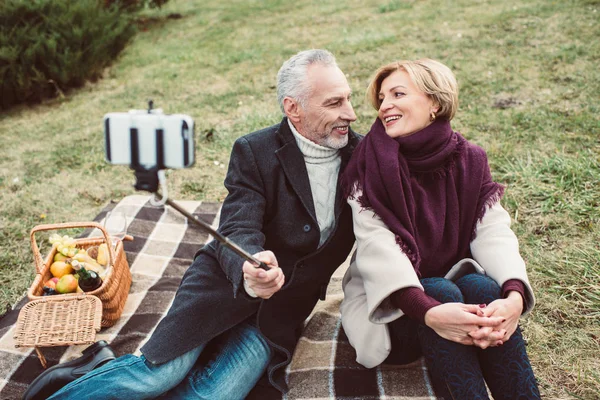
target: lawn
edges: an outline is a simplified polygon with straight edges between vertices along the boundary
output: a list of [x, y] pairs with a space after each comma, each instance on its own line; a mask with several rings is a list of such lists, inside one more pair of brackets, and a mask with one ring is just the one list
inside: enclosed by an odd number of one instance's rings
[[[539, 303], [532, 314], [521, 321], [531, 358], [544, 398], [600, 398], [600, 116], [600, 39], [600, 0], [466, 0], [444, 1], [440, 0], [264, 1], [171, 0], [162, 10], [146, 12], [141, 32], [99, 81], [38, 106], [19, 106], [0, 115], [0, 283], [0, 308], [11, 307], [25, 292], [34, 277], [28, 231], [37, 224], [92, 219], [106, 204], [134, 193], [130, 170], [105, 164], [102, 117], [105, 113], [145, 107], [148, 97], [168, 113], [187, 113], [196, 120], [197, 160], [193, 168], [168, 173], [172, 198], [220, 201], [227, 195], [222, 184], [232, 142], [241, 135], [278, 122], [281, 116], [275, 95], [275, 75], [282, 62], [297, 51], [309, 48], [326, 48], [334, 53], [353, 90], [357, 132], [365, 133], [376, 115], [363, 98], [369, 78], [378, 66], [396, 59], [428, 57], [443, 61], [455, 72], [461, 89], [459, 110], [452, 126], [487, 150], [494, 178], [508, 187], [502, 204], [509, 210]], [[181, 13], [181, 19], [166, 18], [171, 13]]]

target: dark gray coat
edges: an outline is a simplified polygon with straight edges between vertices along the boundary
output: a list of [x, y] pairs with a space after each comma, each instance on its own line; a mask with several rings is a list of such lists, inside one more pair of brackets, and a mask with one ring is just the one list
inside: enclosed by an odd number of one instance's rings
[[[234, 144], [225, 183], [229, 193], [222, 206], [219, 231], [252, 254], [266, 249], [273, 251], [286, 278], [283, 288], [268, 300], [253, 299], [246, 295], [243, 286], [242, 258], [213, 240], [198, 252], [194, 262], [185, 273], [172, 306], [141, 351], [151, 363], [164, 363], [208, 341], [256, 313], [257, 325], [274, 350], [274, 356], [268, 368], [268, 381], [283, 393], [287, 390], [283, 377], [284, 368], [290, 361], [303, 323], [314, 307], [334, 271], [346, 258], [354, 243], [350, 208], [338, 192], [335, 207], [336, 226], [326, 243], [318, 249], [320, 234], [304, 159], [285, 118], [281, 123], [239, 138]], [[350, 130], [349, 143], [341, 152], [343, 170], [361, 137]]]

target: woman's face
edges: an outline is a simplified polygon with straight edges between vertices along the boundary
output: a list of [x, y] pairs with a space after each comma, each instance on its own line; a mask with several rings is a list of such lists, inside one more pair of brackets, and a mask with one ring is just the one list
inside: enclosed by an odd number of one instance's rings
[[411, 79], [407, 72], [403, 70], [398, 70], [386, 77], [382, 82], [379, 94], [379, 98], [382, 102], [379, 109], [378, 116], [384, 125], [388, 136], [394, 138], [410, 135], [428, 126], [431, 122], [430, 118], [431, 112], [435, 112], [439, 109], [427, 95], [418, 89]]

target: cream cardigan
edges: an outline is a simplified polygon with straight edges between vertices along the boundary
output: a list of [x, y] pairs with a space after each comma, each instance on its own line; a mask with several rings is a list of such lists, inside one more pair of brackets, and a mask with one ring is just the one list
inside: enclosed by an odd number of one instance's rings
[[[413, 286], [424, 290], [410, 261], [396, 244], [395, 236], [378, 216], [371, 211], [363, 209], [356, 200], [348, 200], [353, 212], [354, 231], [357, 241], [357, 248], [343, 280], [344, 299], [341, 305], [342, 325], [351, 345], [356, 349], [357, 362], [370, 369], [382, 363], [392, 350], [387, 324], [403, 315], [402, 311], [391, 306], [390, 295], [400, 289]], [[510, 216], [498, 202], [489, 208], [476, 228], [476, 238], [471, 242], [470, 247], [474, 260], [468, 259], [462, 260], [445, 276], [449, 279], [468, 260], [474, 265], [478, 272], [484, 273], [492, 278], [501, 286], [509, 279], [519, 279], [525, 284], [527, 313], [534, 307], [535, 298], [526, 273], [525, 264], [519, 252], [518, 240], [510, 228]], [[361, 195], [357, 193], [355, 198]]]

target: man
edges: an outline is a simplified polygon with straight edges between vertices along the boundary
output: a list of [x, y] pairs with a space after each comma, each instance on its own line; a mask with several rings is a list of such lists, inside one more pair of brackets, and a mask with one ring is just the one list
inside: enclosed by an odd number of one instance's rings
[[[329, 52], [322, 50], [309, 50], [297, 54], [284, 63], [278, 74], [278, 100], [285, 116], [281, 123], [239, 138], [234, 145], [225, 184], [229, 193], [222, 206], [219, 231], [269, 266], [268, 272], [255, 267], [214, 240], [198, 252], [194, 262], [185, 273], [171, 308], [142, 349], [143, 356], [126, 355], [92, 370], [55, 393], [51, 400], [72, 398], [115, 399], [170, 398], [243, 399], [260, 381], [261, 390], [287, 392], [283, 369], [290, 361], [304, 322], [325, 290], [332, 273], [346, 258], [354, 242], [350, 209], [337, 191], [338, 179], [360, 137], [348, 128], [356, 118], [350, 101], [351, 91], [344, 75]], [[49, 371], [32, 384], [25, 399], [49, 396], [53, 372]]]

